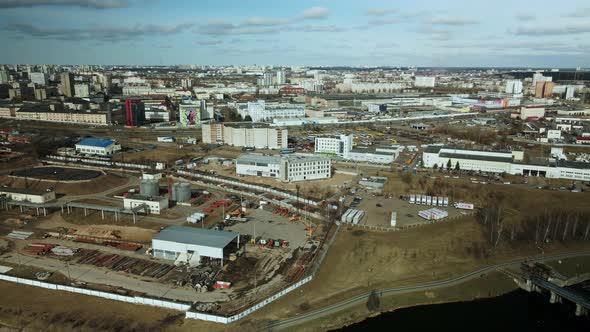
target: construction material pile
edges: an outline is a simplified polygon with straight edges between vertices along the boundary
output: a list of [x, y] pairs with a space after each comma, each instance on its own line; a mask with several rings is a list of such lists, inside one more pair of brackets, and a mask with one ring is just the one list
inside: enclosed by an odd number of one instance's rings
[[175, 267], [172, 265], [155, 262], [114, 254], [110, 254], [102, 253], [96, 250], [82, 250], [80, 259], [79, 257], [76, 263], [93, 265], [99, 267], [104, 267], [114, 271], [120, 271], [146, 277], [156, 278], [160, 278], [164, 276]]

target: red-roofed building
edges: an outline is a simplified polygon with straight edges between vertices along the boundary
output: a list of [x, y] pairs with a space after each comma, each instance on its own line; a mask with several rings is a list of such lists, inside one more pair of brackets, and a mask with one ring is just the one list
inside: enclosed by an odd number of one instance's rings
[[580, 137], [576, 137], [576, 144], [590, 144], [590, 136], [578, 136]]
[[287, 87], [281, 87], [280, 92], [282, 94], [296, 94], [294, 95], [301, 94], [305, 94], [305, 89], [300, 87], [285, 86]]

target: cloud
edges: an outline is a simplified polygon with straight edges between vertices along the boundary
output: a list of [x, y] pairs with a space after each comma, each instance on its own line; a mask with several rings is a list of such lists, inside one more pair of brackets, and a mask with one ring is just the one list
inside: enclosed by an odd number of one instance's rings
[[198, 45], [216, 45], [223, 44], [224, 41], [220, 39], [216, 39], [212, 40], [198, 41], [195, 43]]
[[303, 19], [322, 19], [326, 18], [330, 15], [330, 11], [325, 7], [321, 7], [317, 6], [319, 7], [312, 7], [305, 10], [301, 13], [300, 18]]
[[127, 0], [4, 0], [0, 2], [0, 9], [13, 8], [28, 8], [42, 6], [67, 6], [88, 8], [97, 9], [104, 9], [123, 8], [128, 7], [129, 4]]
[[393, 8], [369, 8], [365, 13], [365, 15], [370, 16], [385, 16], [397, 13], [399, 9]]
[[379, 43], [375, 45], [376, 48], [381, 49], [398, 48], [399, 48], [399, 44], [392, 42], [388, 42], [390, 43]]
[[299, 31], [311, 30], [323, 31], [325, 32], [330, 30], [335, 31], [337, 27], [320, 27], [302, 26], [293, 28], [293, 26], [307, 20], [314, 20], [326, 18], [329, 14], [329, 10], [324, 7], [312, 7], [305, 10], [300, 14], [296, 16], [288, 18], [275, 18], [255, 16], [247, 18], [243, 22], [236, 24], [231, 23], [221, 20], [212, 20], [200, 27], [199, 32], [210, 35], [245, 35], [270, 34], [280, 32], [280, 30], [295, 30], [299, 29]]
[[292, 20], [288, 19], [278, 19], [261, 17], [255, 16], [256, 17], [251, 17], [245, 20], [242, 24], [246, 26], [278, 26], [288, 24], [292, 22]]
[[566, 17], [575, 18], [583, 18], [590, 17], [590, 7], [586, 8], [581, 8], [577, 10], [566, 15]]
[[307, 32], [342, 32], [347, 30], [344, 28], [333, 25], [322, 26], [312, 25], [303, 25], [305, 26], [300, 26], [293, 29], [294, 31]]
[[400, 17], [387, 17], [385, 18], [376, 18], [369, 20], [367, 24], [370, 26], [379, 26], [395, 24], [406, 21], [404, 19]]
[[461, 26], [477, 24], [478, 22], [477, 20], [470, 18], [466, 17], [454, 16], [434, 16], [430, 21], [431, 24], [439, 25], [456, 26]]
[[6, 30], [22, 35], [42, 39], [47, 39], [67, 41], [77, 41], [84, 40], [101, 41], [116, 42], [132, 40], [145, 37], [162, 36], [167, 36], [182, 32], [192, 27], [192, 24], [180, 24], [172, 26], [152, 25], [154, 24], [143, 25], [137, 24], [130, 27], [100, 26], [93, 26], [85, 28], [48, 28], [40, 27], [27, 23], [13, 23], [5, 26]]
[[427, 25], [422, 25], [421, 27], [413, 31], [421, 34], [428, 35], [429, 40], [443, 41], [447, 41], [453, 38], [450, 30], [444, 29], [439, 28]]
[[590, 22], [586, 22], [582, 23], [565, 25], [552, 25], [530, 26], [532, 25], [518, 27], [511, 32], [516, 35], [533, 36], [565, 35], [578, 34], [590, 33]]
[[523, 21], [532, 21], [536, 19], [536, 16], [532, 14], [526, 13], [520, 13], [515, 16], [515, 17], [520, 20]]

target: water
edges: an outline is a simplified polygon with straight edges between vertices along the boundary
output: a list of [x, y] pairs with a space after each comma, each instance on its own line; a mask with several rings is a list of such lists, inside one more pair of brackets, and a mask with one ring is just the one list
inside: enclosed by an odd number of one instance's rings
[[575, 305], [565, 300], [560, 304], [550, 304], [548, 294], [528, 293], [522, 290], [518, 290], [499, 297], [468, 302], [464, 302], [421, 306], [396, 310], [396, 311], [382, 314], [378, 316], [339, 330], [349, 332], [366, 331], [419, 331], [423, 330], [440, 331], [462, 330], [481, 331], [551, 331], [555, 332], [576, 331], [590, 331], [590, 316], [575, 317]]

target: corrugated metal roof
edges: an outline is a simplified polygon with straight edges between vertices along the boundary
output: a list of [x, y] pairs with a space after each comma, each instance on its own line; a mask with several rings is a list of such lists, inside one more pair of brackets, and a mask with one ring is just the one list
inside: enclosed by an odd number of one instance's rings
[[239, 236], [239, 233], [225, 231], [221, 231], [190, 227], [178, 226], [169, 226], [155, 235], [153, 239], [158, 240], [182, 243], [217, 248], [223, 248]]
[[83, 139], [77, 143], [77, 145], [81, 145], [99, 147], [107, 147], [116, 142], [112, 140], [107, 140], [92, 138], [85, 138]]

